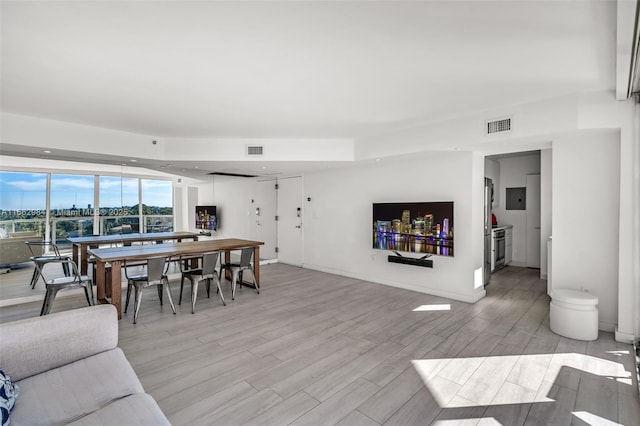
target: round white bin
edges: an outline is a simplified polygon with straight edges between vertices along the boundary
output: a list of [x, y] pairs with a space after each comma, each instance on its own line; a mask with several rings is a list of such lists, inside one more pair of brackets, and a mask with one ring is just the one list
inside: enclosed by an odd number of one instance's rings
[[562, 289], [554, 289], [551, 295], [552, 300], [550, 306], [550, 327], [553, 332], [562, 336], [579, 340], [591, 341], [598, 339], [598, 310], [596, 307], [598, 302], [598, 298], [588, 293], [576, 290]]

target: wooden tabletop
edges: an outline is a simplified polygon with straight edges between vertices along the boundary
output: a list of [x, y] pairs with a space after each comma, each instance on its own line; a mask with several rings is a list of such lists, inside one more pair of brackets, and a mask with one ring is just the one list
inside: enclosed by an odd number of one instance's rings
[[240, 249], [246, 247], [255, 247], [265, 244], [263, 242], [239, 239], [220, 239], [216, 240], [196, 241], [183, 242], [170, 244], [156, 244], [92, 249], [88, 251], [98, 260], [105, 262], [125, 259], [130, 260], [141, 259], [145, 259], [156, 256], [176, 256], [194, 254], [200, 254], [209, 252]]
[[94, 236], [78, 237], [70, 237], [66, 239], [74, 244], [88, 244], [113, 243], [125, 241], [152, 241], [170, 239], [195, 238], [199, 237], [200, 234], [192, 232], [159, 232], [157, 233], [141, 233], [119, 234]]

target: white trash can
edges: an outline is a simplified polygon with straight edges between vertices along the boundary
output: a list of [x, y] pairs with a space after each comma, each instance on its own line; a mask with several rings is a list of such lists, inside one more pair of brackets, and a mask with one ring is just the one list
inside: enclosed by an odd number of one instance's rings
[[598, 311], [597, 307], [598, 301], [597, 297], [586, 292], [576, 290], [564, 289], [553, 289], [551, 296], [552, 300], [550, 306], [550, 327], [553, 332], [562, 336], [578, 340], [592, 341], [598, 339]]

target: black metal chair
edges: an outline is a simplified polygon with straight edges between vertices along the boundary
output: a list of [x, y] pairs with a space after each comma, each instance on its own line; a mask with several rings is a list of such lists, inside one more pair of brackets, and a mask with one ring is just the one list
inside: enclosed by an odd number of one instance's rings
[[190, 257], [180, 258], [181, 274], [182, 274], [180, 292], [179, 305], [181, 305], [184, 282], [185, 278], [189, 279], [191, 283], [191, 294], [192, 314], [195, 313], [195, 306], [199, 283], [206, 280], [207, 297], [210, 297], [210, 289], [211, 279], [215, 279], [218, 293], [221, 299], [222, 303], [226, 306], [220, 283], [219, 275], [216, 268], [220, 254], [220, 252], [210, 252], [203, 255], [201, 259], [201, 267], [187, 270], [185, 265], [194, 259]]
[[[71, 260], [71, 256], [62, 256], [57, 245], [51, 242], [41, 241], [27, 241], [25, 242], [31, 254], [31, 259], [37, 267], [34, 269], [30, 283], [31, 288], [34, 289], [41, 275], [39, 272], [38, 267], [42, 270], [47, 263], [61, 263], [63, 272], [65, 277], [68, 277], [72, 274], [68, 263], [59, 261], [63, 259]], [[48, 252], [51, 254], [46, 254]]]
[[144, 288], [155, 285], [157, 288], [161, 306], [163, 305], [162, 294], [163, 287], [166, 286], [166, 291], [173, 313], [176, 314], [176, 312], [165, 267], [167, 263], [166, 257], [147, 258], [146, 265], [146, 273], [139, 275], [129, 276], [127, 272], [127, 266], [126, 261], [123, 265], [128, 282], [126, 299], [124, 312], [127, 313], [131, 290], [135, 287], [135, 297], [134, 302], [135, 308], [133, 322], [136, 325], [142, 298]]
[[[75, 262], [67, 257], [49, 258], [46, 264], [40, 263], [36, 256], [30, 259], [34, 262], [37, 273], [41, 276], [45, 283], [46, 291], [40, 315], [47, 315], [50, 311], [54, 300], [58, 291], [63, 289], [75, 287], [80, 287], [84, 289], [85, 295], [89, 306], [94, 305], [93, 286], [92, 281], [90, 277], [85, 275], [80, 275], [78, 268]], [[53, 263], [66, 265], [70, 272], [68, 276], [66, 276], [50, 279], [46, 279], [43, 273], [43, 265]]]
[[232, 300], [235, 300], [236, 285], [238, 282], [242, 288], [243, 278], [243, 272], [250, 271], [252, 278], [252, 282], [258, 294], [260, 293], [258, 285], [256, 281], [251, 260], [254, 253], [254, 247], [248, 247], [241, 249], [240, 263], [230, 263], [222, 265], [219, 276], [221, 276], [223, 270], [229, 270], [232, 275]]

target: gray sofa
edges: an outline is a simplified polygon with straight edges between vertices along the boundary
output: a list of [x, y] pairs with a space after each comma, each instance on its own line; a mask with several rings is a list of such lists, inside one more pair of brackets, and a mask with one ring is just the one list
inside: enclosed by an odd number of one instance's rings
[[9, 233], [9, 238], [0, 238], [0, 265], [11, 265], [30, 261], [31, 254], [28, 247], [25, 243], [27, 241], [41, 241], [41, 237], [35, 232], [18, 232], [14, 233]]
[[117, 347], [118, 339], [118, 323], [116, 309], [111, 305], [97, 305], [4, 324], [0, 324], [0, 366], [21, 389], [11, 414], [10, 421], [11, 426], [32, 425], [165, 425], [170, 424], [153, 398], [145, 392], [133, 369], [121, 349]]

